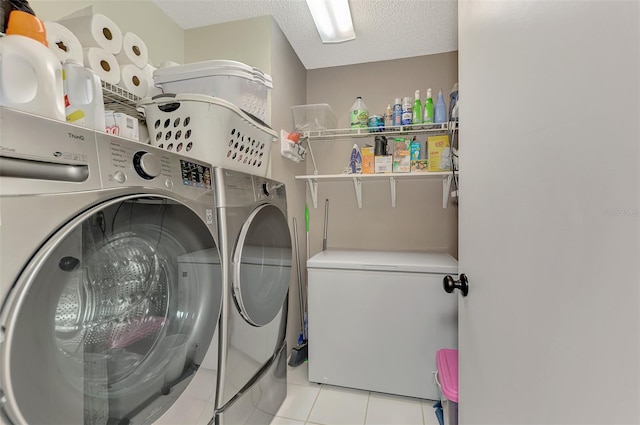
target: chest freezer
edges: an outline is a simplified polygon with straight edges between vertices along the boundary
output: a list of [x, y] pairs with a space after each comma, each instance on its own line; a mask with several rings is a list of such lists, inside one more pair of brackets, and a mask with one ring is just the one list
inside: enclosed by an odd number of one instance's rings
[[366, 390], [434, 400], [439, 399], [439, 392], [433, 376], [436, 366], [436, 352], [443, 348], [457, 348], [457, 297], [443, 291], [442, 280], [446, 274], [457, 275], [457, 261], [448, 254], [413, 252], [391, 252], [338, 249], [323, 251], [307, 261], [308, 277], [309, 381]]

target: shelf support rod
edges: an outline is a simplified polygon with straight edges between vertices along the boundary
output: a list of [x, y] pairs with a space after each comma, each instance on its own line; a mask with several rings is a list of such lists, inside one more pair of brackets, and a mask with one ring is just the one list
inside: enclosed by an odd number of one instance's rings
[[362, 184], [361, 179], [353, 177], [354, 188], [356, 193], [358, 208], [362, 208]]
[[391, 202], [392, 206], [394, 209], [396, 206], [396, 185], [397, 181], [395, 177], [390, 177]]
[[450, 191], [452, 179], [452, 175], [450, 174], [443, 178], [443, 190], [442, 203], [443, 209], [447, 209], [448, 203]]
[[311, 141], [309, 136], [308, 133], [305, 136], [305, 140], [306, 140], [309, 152], [311, 157], [314, 170], [314, 175], [316, 175], [318, 174], [318, 170], [316, 164], [311, 145]]
[[312, 200], [313, 206], [315, 208], [317, 208], [317, 192], [318, 184], [317, 180], [312, 179], [308, 179], [308, 184]]

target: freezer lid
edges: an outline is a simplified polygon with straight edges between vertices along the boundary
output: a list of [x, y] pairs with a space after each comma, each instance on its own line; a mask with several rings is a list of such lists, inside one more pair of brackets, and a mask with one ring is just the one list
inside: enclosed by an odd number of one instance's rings
[[404, 252], [338, 249], [333, 249], [320, 252], [307, 261], [307, 268], [312, 269], [337, 269], [403, 272], [433, 273], [442, 274], [456, 274], [458, 269], [457, 261], [447, 253], [417, 252], [410, 251]]

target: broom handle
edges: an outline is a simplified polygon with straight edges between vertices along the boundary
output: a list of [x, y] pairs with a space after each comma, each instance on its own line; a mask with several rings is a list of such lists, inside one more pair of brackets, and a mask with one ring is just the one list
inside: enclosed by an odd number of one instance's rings
[[297, 221], [295, 217], [293, 219], [293, 224], [294, 240], [296, 259], [298, 286], [299, 295], [300, 311], [300, 319], [302, 328], [303, 342], [307, 340], [304, 324], [304, 310], [302, 288], [302, 282], [300, 266], [300, 258], [298, 238], [297, 225]]

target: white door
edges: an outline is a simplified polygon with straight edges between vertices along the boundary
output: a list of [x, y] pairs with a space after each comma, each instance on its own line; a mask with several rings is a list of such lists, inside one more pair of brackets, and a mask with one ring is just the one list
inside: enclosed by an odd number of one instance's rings
[[460, 201], [460, 272], [469, 276], [470, 295], [459, 299], [459, 416], [461, 424], [640, 424], [640, 315], [640, 173], [640, 3], [602, 1], [460, 1], [459, 6], [459, 59], [461, 116]]

